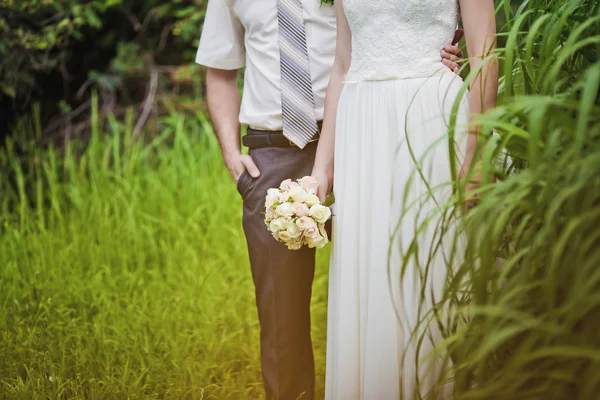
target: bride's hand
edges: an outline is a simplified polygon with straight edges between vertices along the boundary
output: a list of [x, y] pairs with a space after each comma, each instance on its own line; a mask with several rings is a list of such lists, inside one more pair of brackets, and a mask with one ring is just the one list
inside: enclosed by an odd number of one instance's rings
[[[474, 165], [475, 171], [469, 176], [470, 170], [472, 167], [470, 163], [466, 163], [461, 166], [461, 170], [459, 176], [460, 179], [463, 180], [469, 177], [469, 180], [465, 185], [464, 189], [465, 193], [465, 207], [466, 211], [468, 211], [475, 207], [479, 203], [481, 199], [481, 192], [478, 191], [482, 184], [482, 181], [480, 171], [479, 172], [480, 165]], [[492, 183], [495, 183], [495, 178], [492, 178]]]
[[332, 190], [333, 178], [333, 171], [313, 170], [312, 175], [319, 183], [317, 194], [321, 202], [324, 201], [327, 196]]
[[[468, 211], [475, 207], [479, 201], [480, 193], [472, 193], [480, 187], [481, 181], [480, 176], [472, 176], [469, 180], [469, 182], [465, 184], [464, 190], [465, 192], [465, 210]], [[462, 171], [461, 169], [460, 180], [466, 179], [467, 173]]]

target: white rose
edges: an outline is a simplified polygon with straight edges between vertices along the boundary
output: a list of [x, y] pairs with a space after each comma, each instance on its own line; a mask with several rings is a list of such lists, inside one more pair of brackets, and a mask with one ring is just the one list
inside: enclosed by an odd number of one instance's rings
[[327, 243], [328, 242], [327, 238], [324, 237], [320, 235], [315, 236], [317, 237], [305, 237], [305, 240], [309, 248], [320, 248], [324, 247]]
[[330, 217], [331, 216], [331, 212], [329, 208], [319, 204], [315, 204], [317, 205], [313, 205], [310, 209], [309, 216], [311, 216], [316, 222], [323, 223], [327, 221]]
[[280, 239], [279, 232], [272, 232], [272, 235], [275, 240], [279, 241]]
[[290, 196], [289, 191], [283, 191], [279, 193], [279, 198], [278, 202], [280, 203], [284, 203], [289, 202]]
[[325, 227], [325, 223], [319, 223], [318, 226], [320, 234], [326, 239], [328, 240], [328, 236], [327, 231]]
[[315, 205], [320, 204], [320, 201], [318, 197], [314, 194], [309, 194], [305, 200], [305, 203], [309, 208]]
[[303, 203], [307, 197], [309, 195], [308, 194], [305, 189], [299, 186], [296, 187], [291, 189], [290, 188], [289, 194], [293, 201], [299, 203]]
[[298, 180], [299, 185], [304, 189], [310, 194], [316, 194], [318, 189], [319, 183], [314, 177], [310, 176], [306, 176]]
[[269, 229], [271, 232], [279, 232], [285, 230], [285, 229], [287, 225], [287, 220], [284, 218], [278, 218], [270, 222]]
[[287, 203], [280, 204], [275, 210], [278, 215], [284, 217], [292, 217], [294, 213], [294, 208], [292, 203], [286, 202]]
[[294, 203], [293, 206], [294, 214], [298, 217], [303, 217], [307, 215], [309, 211], [309, 209], [307, 205], [302, 203]]
[[277, 189], [269, 189], [267, 193], [266, 199], [265, 202], [265, 208], [270, 208], [277, 202], [279, 202], [280, 196], [280, 191]]
[[279, 240], [285, 243], [289, 242], [292, 239], [288, 231], [287, 230], [283, 230], [279, 232], [278, 231], [279, 239]]
[[285, 225], [285, 229], [288, 233], [290, 237], [290, 238], [294, 239], [298, 238], [302, 235], [302, 231], [296, 224], [296, 223], [290, 221]]
[[303, 217], [299, 218], [296, 220], [296, 224], [301, 230], [305, 230], [313, 226], [317, 227], [313, 219], [306, 216]]
[[292, 240], [286, 243], [289, 250], [298, 250], [302, 247], [303, 243], [302, 240], [298, 239], [294, 239], [296, 240]]

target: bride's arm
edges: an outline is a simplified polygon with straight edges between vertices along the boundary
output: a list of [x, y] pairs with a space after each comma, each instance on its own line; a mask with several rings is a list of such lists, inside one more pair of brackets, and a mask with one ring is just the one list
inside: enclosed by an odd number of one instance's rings
[[[471, 83], [469, 101], [471, 114], [483, 114], [496, 105], [498, 86], [498, 63], [493, 54], [495, 49], [496, 31], [494, 0], [460, 0], [460, 5], [470, 67], [472, 71], [478, 70], [481, 66], [481, 70]], [[463, 166], [463, 171], [466, 171], [474, 159], [478, 144], [478, 127], [473, 127], [469, 136], [465, 160]]]
[[349, 26], [343, 10], [342, 0], [336, 0], [334, 4], [336, 11], [337, 34], [335, 59], [332, 74], [329, 83], [326, 95], [324, 118], [314, 166], [312, 175], [320, 182], [318, 195], [322, 199], [326, 196], [331, 189], [333, 181], [334, 151], [336, 117], [339, 98], [344, 84], [344, 77], [350, 65], [351, 53], [351, 34]]

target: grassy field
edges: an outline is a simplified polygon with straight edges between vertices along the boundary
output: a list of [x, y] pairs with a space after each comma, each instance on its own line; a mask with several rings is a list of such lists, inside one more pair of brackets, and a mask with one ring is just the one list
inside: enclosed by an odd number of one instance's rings
[[[218, 146], [205, 120], [173, 117], [164, 128], [164, 134], [146, 146], [124, 142], [131, 134], [127, 125], [111, 121], [110, 133], [95, 132], [89, 147], [75, 162], [75, 148], [64, 153], [42, 152], [35, 157], [32, 195], [26, 196], [23, 173], [16, 166], [10, 167], [20, 189], [11, 195], [6, 182], [9, 173], [2, 173], [0, 257], [0, 398], [13, 399], [113, 399], [258, 399], [263, 396], [259, 364], [259, 331], [245, 241], [241, 228], [241, 200], [221, 161]], [[313, 311], [318, 393], [322, 395], [324, 383], [325, 325], [328, 251], [319, 254], [319, 265], [314, 287]]]

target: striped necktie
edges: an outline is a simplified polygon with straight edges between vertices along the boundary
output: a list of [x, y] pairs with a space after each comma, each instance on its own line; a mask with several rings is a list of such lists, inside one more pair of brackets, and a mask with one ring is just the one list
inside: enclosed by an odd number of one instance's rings
[[279, 43], [280, 49], [281, 86], [283, 133], [288, 139], [302, 149], [314, 138], [318, 131], [314, 107], [314, 100], [311, 81], [302, 6], [302, 0], [278, 0]]

